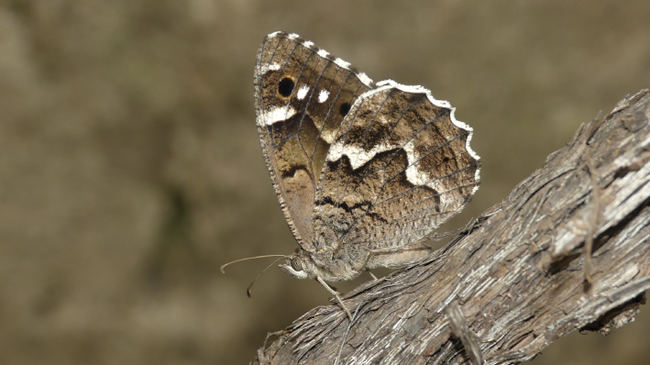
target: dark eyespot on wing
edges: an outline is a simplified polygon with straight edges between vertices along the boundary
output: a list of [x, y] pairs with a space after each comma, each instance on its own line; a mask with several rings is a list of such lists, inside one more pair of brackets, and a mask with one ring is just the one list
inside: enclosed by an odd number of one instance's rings
[[295, 83], [293, 79], [289, 77], [283, 77], [278, 84], [278, 92], [282, 97], [287, 98], [291, 95], [294, 88], [295, 87]]

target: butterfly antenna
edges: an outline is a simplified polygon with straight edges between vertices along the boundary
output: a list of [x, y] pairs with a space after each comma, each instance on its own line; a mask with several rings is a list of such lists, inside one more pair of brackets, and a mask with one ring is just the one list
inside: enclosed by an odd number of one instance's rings
[[289, 257], [285, 255], [278, 255], [281, 257], [279, 257], [271, 263], [258, 273], [254, 279], [251, 282], [247, 288], [246, 292], [248, 297], [252, 297], [251, 291], [254, 284], [261, 276], [263, 273], [271, 267], [275, 265], [280, 259], [284, 257]]
[[[225, 268], [233, 264], [241, 262], [246, 261], [264, 258], [275, 257], [282, 258], [286, 258], [290, 256], [286, 255], [270, 254], [272, 255], [264, 255], [248, 257], [243, 258], [234, 260], [226, 263], [220, 266], [220, 270], [224, 275], [225, 273]], [[280, 259], [276, 259], [273, 263], [277, 262]]]

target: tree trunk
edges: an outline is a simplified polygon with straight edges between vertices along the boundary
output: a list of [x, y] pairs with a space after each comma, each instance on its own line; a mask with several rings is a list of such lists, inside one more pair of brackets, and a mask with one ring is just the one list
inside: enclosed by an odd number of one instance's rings
[[312, 363], [365, 364], [434, 364], [463, 363], [512, 364], [529, 360], [558, 338], [576, 330], [607, 331], [633, 321], [650, 283], [650, 90], [643, 90], [620, 102], [604, 120], [583, 124], [568, 145], [550, 155], [544, 165], [521, 183], [501, 202], [484, 213], [455, 239], [428, 259], [375, 281], [368, 282], [342, 297], [355, 318], [351, 322], [338, 305], [318, 307], [305, 314], [258, 351], [258, 362], [278, 364]]

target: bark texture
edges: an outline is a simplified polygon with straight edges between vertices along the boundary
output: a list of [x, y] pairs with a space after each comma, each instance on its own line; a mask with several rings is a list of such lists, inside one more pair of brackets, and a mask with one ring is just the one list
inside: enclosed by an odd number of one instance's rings
[[514, 364], [529, 360], [558, 338], [577, 330], [608, 332], [633, 320], [650, 284], [650, 90], [643, 90], [620, 102], [604, 119], [583, 124], [569, 144], [549, 156], [544, 166], [522, 182], [500, 203], [489, 209], [454, 240], [427, 260], [375, 281], [367, 282], [342, 298], [355, 317], [352, 322], [337, 304], [314, 308], [258, 350], [258, 362], [277, 364], [310, 363], [365, 364], [436, 364], [461, 363]]

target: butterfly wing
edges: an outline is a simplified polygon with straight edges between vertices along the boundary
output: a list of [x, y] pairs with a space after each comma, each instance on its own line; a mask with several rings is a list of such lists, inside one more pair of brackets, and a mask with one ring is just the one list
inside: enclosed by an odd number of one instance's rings
[[[389, 252], [421, 239], [450, 217], [460, 211], [479, 187], [479, 157], [469, 146], [473, 129], [454, 118], [454, 110], [447, 102], [435, 100], [427, 90], [418, 86], [404, 86], [389, 80], [377, 83], [378, 87], [360, 96], [343, 122], [338, 134], [328, 153], [322, 172], [314, 210], [315, 234], [319, 243], [335, 242], [339, 245], [362, 245], [372, 252]], [[398, 255], [372, 265], [372, 256], [367, 266], [397, 266], [402, 262], [410, 262], [414, 258], [406, 254]]]
[[272, 181], [283, 211], [291, 229], [299, 243], [303, 245], [313, 237], [312, 217], [316, 187], [330, 145], [334, 140], [342, 121], [356, 98], [371, 88], [372, 80], [351, 68], [349, 63], [333, 57], [326, 51], [316, 48], [312, 42], [301, 39], [295, 34], [277, 32], [267, 35], [258, 53], [255, 71], [255, 98], [256, 120], [263, 152]]

